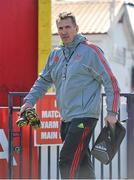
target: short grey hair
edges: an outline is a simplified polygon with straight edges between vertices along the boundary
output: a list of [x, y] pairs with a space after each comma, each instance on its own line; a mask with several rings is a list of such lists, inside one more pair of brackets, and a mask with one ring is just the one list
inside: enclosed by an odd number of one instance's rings
[[72, 12], [63, 12], [59, 14], [57, 20], [56, 18], [56, 23], [57, 25], [59, 21], [62, 20], [69, 18], [71, 19], [73, 24], [76, 25], [77, 25], [75, 16], [74, 16]]

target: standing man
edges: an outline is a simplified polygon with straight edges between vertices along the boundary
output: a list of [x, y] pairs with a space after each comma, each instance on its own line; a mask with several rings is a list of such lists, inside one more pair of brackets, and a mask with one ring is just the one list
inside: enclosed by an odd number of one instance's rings
[[73, 179], [77, 178], [84, 179], [94, 179], [95, 177], [94, 170], [90, 158], [89, 143], [100, 114], [101, 100], [101, 86], [103, 85], [105, 89], [106, 96], [107, 110], [107, 115], [105, 118], [105, 122], [111, 124], [109, 125], [114, 126], [117, 120], [116, 117], [119, 107], [119, 90], [118, 86], [117, 81], [110, 68], [104, 56], [102, 51], [95, 45], [89, 42], [85, 37], [78, 33], [78, 26], [75, 17], [72, 13], [60, 13], [56, 21], [58, 32], [63, 43], [61, 46], [56, 48], [52, 50], [48, 58], [48, 61], [44, 69], [36, 81], [28, 94], [24, 99], [24, 104], [21, 108], [21, 113], [28, 108], [32, 108], [38, 99], [42, 97], [54, 83], [56, 90], [57, 105], [62, 116], [61, 131], [61, 136], [64, 143], [60, 153], [59, 166], [62, 179]]

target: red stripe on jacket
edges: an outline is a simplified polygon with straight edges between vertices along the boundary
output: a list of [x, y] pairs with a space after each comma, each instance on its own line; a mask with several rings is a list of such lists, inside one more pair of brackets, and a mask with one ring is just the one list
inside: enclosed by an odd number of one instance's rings
[[114, 97], [112, 107], [112, 112], [117, 112], [118, 103], [119, 95], [119, 91], [116, 80], [111, 70], [107, 64], [103, 56], [95, 45], [90, 43], [89, 41], [85, 41], [84, 44], [88, 45], [90, 47], [95, 50], [95, 51], [99, 57], [99, 58], [104, 66], [104, 67], [108, 73], [112, 82], [112, 85], [114, 93]]

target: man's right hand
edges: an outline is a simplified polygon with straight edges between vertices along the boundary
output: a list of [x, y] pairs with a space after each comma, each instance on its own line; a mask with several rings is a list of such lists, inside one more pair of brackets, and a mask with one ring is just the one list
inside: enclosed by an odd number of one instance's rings
[[27, 108], [34, 108], [32, 107], [34, 106], [29, 103], [24, 103], [21, 107], [19, 115], [23, 113]]
[[21, 127], [29, 125], [35, 129], [39, 128], [41, 127], [41, 123], [39, 118], [38, 115], [33, 107], [34, 106], [29, 103], [26, 103], [22, 105], [20, 111], [18, 115], [19, 115], [18, 119], [17, 119], [16, 123], [18, 127]]
[[26, 112], [25, 114], [26, 109], [30, 108], [30, 109], [34, 107], [29, 103], [24, 103], [21, 107], [19, 112], [18, 115], [19, 116], [16, 122], [16, 123], [18, 127], [22, 127], [28, 125], [29, 123], [29, 122], [26, 118], [26, 114], [25, 116]]

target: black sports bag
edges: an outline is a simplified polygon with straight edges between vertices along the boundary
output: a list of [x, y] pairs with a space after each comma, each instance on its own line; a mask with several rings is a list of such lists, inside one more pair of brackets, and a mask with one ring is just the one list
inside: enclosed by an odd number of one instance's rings
[[114, 131], [113, 129], [110, 125], [106, 127], [106, 126], [102, 129], [91, 151], [91, 153], [93, 156], [104, 164], [109, 164], [112, 160], [119, 148], [121, 143], [125, 136], [126, 132], [126, 131], [122, 124], [118, 121], [117, 122], [115, 126]]

